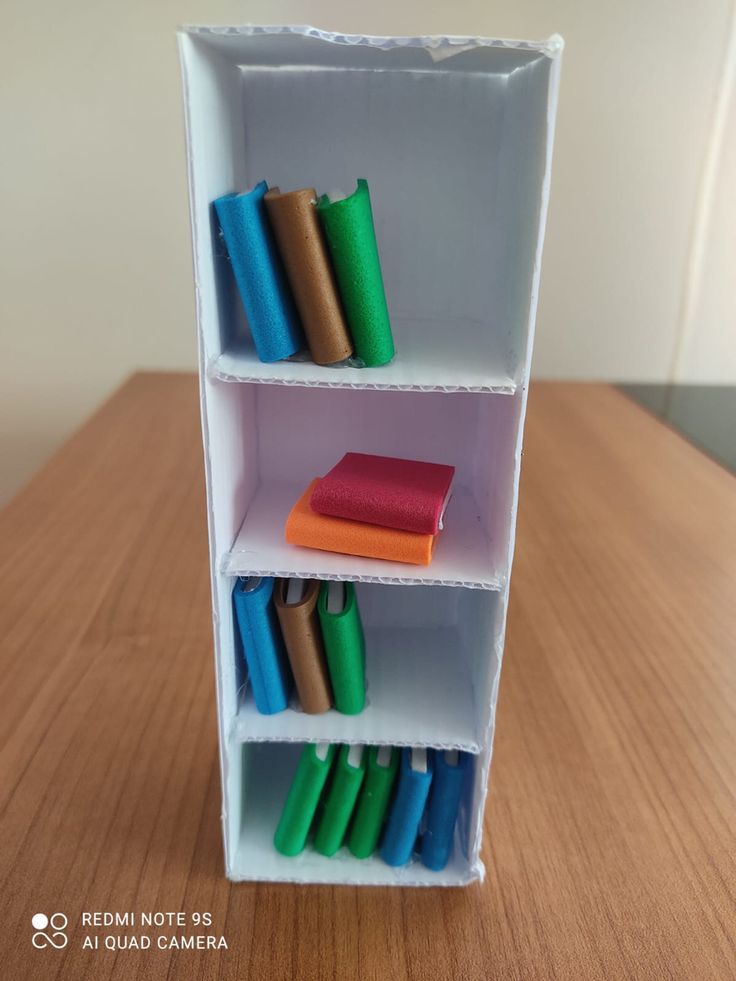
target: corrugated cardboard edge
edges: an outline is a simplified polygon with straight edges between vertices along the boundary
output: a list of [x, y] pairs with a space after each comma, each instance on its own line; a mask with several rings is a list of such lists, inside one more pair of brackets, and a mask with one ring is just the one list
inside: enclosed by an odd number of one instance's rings
[[[527, 337], [527, 356], [523, 377], [529, 380], [535, 335], [542, 257], [549, 203], [556, 118], [561, 66], [560, 57], [564, 48], [564, 40], [558, 35], [553, 35], [550, 41], [554, 48], [555, 63], [551, 67], [548, 92], [546, 124], [547, 132], [545, 168], [540, 197], [540, 218], [534, 268]], [[502, 594], [502, 625], [497, 638], [498, 668], [492, 684], [492, 705], [496, 706], [503, 660], [509, 596], [516, 536], [522, 451], [529, 385], [527, 380], [521, 386], [522, 405], [518, 425], [510, 532], [507, 564], [508, 574]], [[485, 750], [481, 753], [477, 765], [482, 769], [476, 784], [477, 792], [474, 797], [472, 809], [476, 820], [471, 836], [470, 861], [479, 862], [486, 802], [489, 788], [489, 774], [494, 745], [496, 712], [494, 708], [482, 740]]]
[[389, 585], [420, 585], [445, 586], [484, 590], [495, 592], [503, 591], [506, 582], [501, 576], [488, 581], [468, 581], [452, 579], [448, 580], [428, 577], [411, 577], [377, 576], [361, 574], [340, 574], [324, 572], [317, 574], [307, 574], [286, 569], [280, 570], [270, 570], [251, 568], [242, 568], [233, 558], [239, 554], [248, 555], [245, 551], [241, 553], [235, 550], [227, 554], [220, 567], [220, 572], [225, 575], [234, 576], [272, 576], [276, 578], [293, 578], [316, 579], [323, 581], [345, 581], [375, 583]]
[[564, 48], [564, 39], [558, 34], [553, 34], [547, 40], [534, 41], [515, 39], [442, 35], [387, 36], [343, 33], [323, 30], [309, 25], [255, 25], [251, 24], [227, 26], [184, 24], [178, 29], [182, 32], [196, 35], [237, 36], [251, 36], [288, 34], [316, 38], [328, 42], [352, 46], [365, 45], [384, 50], [400, 47], [420, 47], [427, 50], [436, 62], [475, 48], [490, 47], [535, 51], [554, 59], [560, 56]]
[[206, 370], [206, 355], [201, 324], [202, 320], [201, 295], [199, 286], [196, 249], [197, 227], [194, 194], [194, 182], [192, 170], [190, 105], [189, 82], [182, 39], [180, 35], [178, 45], [183, 94], [188, 194], [192, 248], [192, 261], [197, 329], [198, 357], [199, 366], [198, 381], [203, 448], [208, 530], [208, 548], [210, 560], [210, 583], [213, 618], [212, 622], [214, 643], [215, 681], [217, 700], [218, 744], [221, 782], [221, 810], [220, 814], [226, 875], [231, 875], [233, 857], [231, 853], [227, 805], [228, 795], [225, 789], [228, 785], [227, 761], [223, 682], [220, 666], [221, 652], [220, 648], [217, 585], [217, 557], [215, 543], [215, 529], [212, 493], [212, 472], [205, 387], [207, 383]]
[[456, 881], [440, 880], [436, 881], [412, 878], [411, 865], [401, 869], [396, 869], [396, 878], [378, 882], [371, 879], [349, 876], [343, 878], [314, 876], [280, 876], [261, 873], [252, 876], [244, 875], [230, 875], [231, 881], [242, 882], [250, 881], [295, 884], [315, 884], [355, 886], [372, 886], [377, 888], [399, 886], [439, 888], [451, 888], [464, 887], [474, 882], [482, 882], [485, 877], [485, 867], [481, 861], [477, 861], [470, 866], [466, 875], [458, 876]]
[[[240, 744], [253, 743], [278, 743], [297, 744], [327, 742], [336, 742], [349, 745], [365, 745], [366, 739], [343, 735], [338, 737], [327, 739], [300, 734], [292, 736], [288, 735], [281, 735], [276, 739], [271, 736], [254, 735], [242, 733], [236, 718], [232, 731], [232, 739]], [[457, 750], [477, 755], [481, 750], [481, 744], [477, 742], [441, 741], [433, 741], [429, 743], [396, 739], [387, 740], [371, 737], [370, 746], [410, 747], [420, 745], [440, 751], [451, 750]]]
[[[249, 374], [245, 371], [237, 374], [224, 370], [218, 365], [219, 359], [211, 359], [207, 367], [207, 376], [211, 379], [231, 383], [264, 384], [297, 387], [389, 391], [488, 393], [513, 395], [519, 386], [512, 381], [502, 384], [456, 385], [431, 385], [412, 383], [398, 383], [374, 381], [359, 382], [343, 381], [336, 377], [320, 379], [316, 378], [292, 379], [277, 375], [278, 362], [273, 365], [273, 374], [268, 377]], [[339, 373], [339, 369], [330, 367], [324, 370]]]

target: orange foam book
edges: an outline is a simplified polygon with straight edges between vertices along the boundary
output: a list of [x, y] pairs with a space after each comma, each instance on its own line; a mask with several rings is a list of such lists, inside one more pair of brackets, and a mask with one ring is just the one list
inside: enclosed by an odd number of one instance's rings
[[329, 551], [421, 565], [429, 565], [437, 536], [427, 534], [419, 534], [317, 513], [310, 507], [310, 501], [320, 482], [319, 478], [315, 478], [293, 508], [288, 517], [285, 529], [286, 541], [291, 544]]

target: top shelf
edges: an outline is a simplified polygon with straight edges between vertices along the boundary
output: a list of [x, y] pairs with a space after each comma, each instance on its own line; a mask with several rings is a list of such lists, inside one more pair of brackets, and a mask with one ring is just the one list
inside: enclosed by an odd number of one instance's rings
[[394, 329], [397, 353], [391, 364], [376, 368], [328, 367], [317, 365], [310, 361], [285, 361], [266, 363], [259, 361], [249, 338], [243, 338], [207, 365], [208, 378], [221, 381], [329, 388], [347, 388], [375, 390], [460, 392], [514, 394], [518, 386], [504, 366], [501, 354], [488, 349], [488, 335], [481, 324], [466, 321], [461, 325], [438, 325], [437, 322], [396, 318]]
[[[191, 33], [180, 38], [187, 71], [195, 78], [186, 100], [198, 317], [207, 378], [215, 382], [367, 390], [512, 394], [526, 386], [537, 297], [543, 220], [546, 208], [559, 39], [537, 44], [417, 38], [386, 41], [327, 35], [307, 29], [263, 31], [244, 27], [243, 32]], [[212, 205], [215, 199], [264, 179], [283, 190], [308, 187], [351, 190], [360, 177], [368, 181], [383, 278], [397, 354], [390, 366], [366, 369], [323, 367], [307, 362], [260, 363], [256, 357]]]

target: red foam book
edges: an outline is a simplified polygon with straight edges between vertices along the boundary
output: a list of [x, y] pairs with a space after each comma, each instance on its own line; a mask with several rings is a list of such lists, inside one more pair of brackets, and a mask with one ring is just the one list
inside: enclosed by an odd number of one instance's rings
[[318, 484], [310, 500], [310, 507], [318, 513], [411, 532], [436, 535], [442, 527], [442, 519], [450, 494], [455, 467], [434, 463], [349, 452], [340, 461]]

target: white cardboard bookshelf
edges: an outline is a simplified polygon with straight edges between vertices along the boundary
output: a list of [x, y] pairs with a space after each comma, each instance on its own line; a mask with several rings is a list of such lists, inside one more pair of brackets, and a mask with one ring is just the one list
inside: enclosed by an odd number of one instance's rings
[[[179, 33], [185, 101], [208, 509], [226, 871], [233, 880], [459, 886], [484, 875], [479, 855], [510, 583], [522, 441], [547, 203], [562, 42], [557, 36], [542, 43], [479, 38], [347, 36], [301, 27], [184, 27]], [[376, 369], [324, 368], [302, 360], [263, 365], [256, 357], [213, 216], [213, 199], [265, 179], [284, 188], [351, 189], [360, 176], [369, 182], [397, 354], [391, 365]], [[287, 859], [273, 849], [272, 838], [302, 742], [319, 740], [463, 749], [476, 757], [458, 821], [453, 857], [444, 872], [432, 873], [417, 863], [395, 870], [376, 858], [358, 861], [344, 849], [332, 860], [309, 852]], [[308, 716], [294, 707], [271, 717], [255, 712], [234, 622], [231, 595], [238, 574], [355, 580], [366, 631], [368, 704], [360, 716]], [[287, 512], [311, 478], [324, 473], [348, 450], [430, 459], [455, 465], [457, 487], [433, 561], [427, 568], [286, 546], [282, 532]]]

